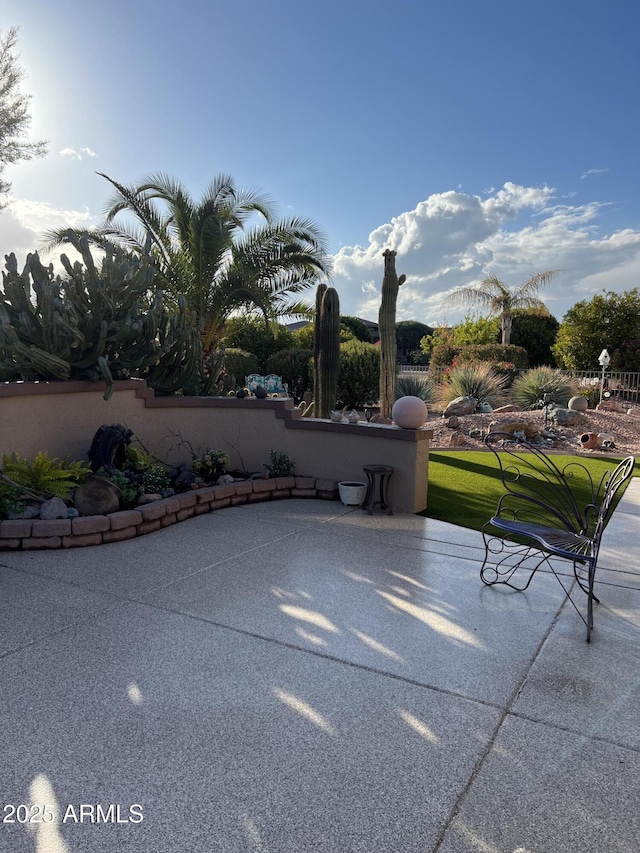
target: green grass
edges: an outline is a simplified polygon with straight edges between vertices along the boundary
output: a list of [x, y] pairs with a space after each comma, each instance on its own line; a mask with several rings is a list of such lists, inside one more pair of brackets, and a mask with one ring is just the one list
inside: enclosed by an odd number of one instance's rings
[[[443, 452], [431, 452], [429, 459], [428, 506], [422, 515], [479, 531], [494, 513], [499, 499], [505, 491], [500, 478], [500, 471], [496, 457], [492, 452], [480, 451], [449, 451]], [[596, 486], [606, 471], [613, 469], [619, 460], [554, 454], [551, 459], [561, 469], [570, 462], [579, 462], [587, 468]], [[587, 479], [574, 473], [572, 487], [579, 505], [589, 504], [591, 494]], [[639, 475], [637, 464], [633, 476]]]

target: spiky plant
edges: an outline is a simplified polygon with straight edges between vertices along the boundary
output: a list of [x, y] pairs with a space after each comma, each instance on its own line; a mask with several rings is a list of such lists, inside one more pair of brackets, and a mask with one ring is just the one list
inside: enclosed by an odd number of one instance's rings
[[433, 403], [436, 393], [434, 384], [431, 379], [425, 376], [407, 375], [400, 375], [396, 377], [395, 390], [395, 399], [397, 400], [402, 397], [407, 396], [414, 396], [419, 398], [424, 401], [427, 405]]
[[575, 386], [573, 380], [565, 375], [559, 370], [544, 366], [529, 370], [514, 381], [511, 391], [515, 402], [524, 409], [539, 409], [540, 401], [544, 399], [544, 394], [551, 394], [551, 402], [565, 407], [575, 392]]
[[443, 398], [446, 403], [460, 396], [470, 396], [475, 398], [479, 404], [487, 403], [494, 407], [501, 405], [504, 401], [506, 388], [508, 383], [506, 378], [495, 373], [489, 363], [482, 362], [463, 364], [451, 369], [448, 378], [448, 383], [443, 386]]

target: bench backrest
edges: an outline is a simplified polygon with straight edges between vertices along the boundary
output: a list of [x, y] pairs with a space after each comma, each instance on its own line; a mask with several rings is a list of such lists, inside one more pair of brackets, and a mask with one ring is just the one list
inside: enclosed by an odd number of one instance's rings
[[263, 386], [268, 393], [287, 393], [287, 385], [283, 384], [281, 376], [274, 374], [263, 375], [257, 374], [251, 374], [245, 378], [245, 384], [249, 391], [254, 392], [258, 386]]
[[[516, 519], [555, 527], [591, 538], [596, 554], [604, 530], [613, 511], [615, 495], [632, 474], [635, 460], [631, 455], [604, 474], [598, 483], [594, 482], [589, 470], [577, 460], [560, 467], [536, 445], [504, 433], [489, 433], [484, 442], [495, 454], [499, 462], [501, 478], [506, 492], [500, 500], [497, 513], [510, 513]], [[586, 498], [580, 499], [576, 485], [581, 480], [581, 492]]]

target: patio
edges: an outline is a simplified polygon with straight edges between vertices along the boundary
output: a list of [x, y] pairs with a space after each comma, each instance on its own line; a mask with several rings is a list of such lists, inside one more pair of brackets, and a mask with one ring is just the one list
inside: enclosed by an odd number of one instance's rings
[[525, 595], [483, 586], [478, 575], [483, 553], [481, 534], [410, 514], [368, 516], [333, 501], [293, 500], [234, 507], [203, 515], [145, 537], [97, 548], [0, 554], [0, 684], [3, 820], [12, 815], [7, 805], [50, 804], [55, 820], [25, 825], [5, 822], [0, 828], [0, 851], [11, 853], [214, 851], [327, 852], [544, 853], [582, 851], [633, 853], [640, 848], [640, 668], [640, 479], [631, 483], [606, 532], [601, 553], [593, 642], [585, 643], [585, 629], [551, 575], [540, 575]]

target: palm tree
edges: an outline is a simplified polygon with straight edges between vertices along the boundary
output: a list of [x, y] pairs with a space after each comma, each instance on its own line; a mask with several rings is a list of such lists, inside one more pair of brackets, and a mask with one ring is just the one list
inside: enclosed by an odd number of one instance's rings
[[501, 316], [502, 344], [509, 344], [514, 309], [526, 309], [539, 314], [548, 316], [550, 312], [545, 304], [536, 294], [540, 288], [550, 283], [559, 271], [553, 270], [534, 274], [530, 279], [520, 285], [512, 288], [506, 285], [495, 275], [485, 278], [479, 286], [470, 285], [456, 289], [445, 301], [444, 305], [469, 304], [487, 308], [491, 314]]
[[[151, 175], [139, 186], [126, 186], [99, 172], [115, 188], [115, 195], [109, 200], [104, 228], [82, 232], [94, 244], [104, 246], [114, 242], [135, 253], [152, 255], [159, 270], [159, 282], [168, 297], [176, 301], [183, 296], [201, 324], [205, 353], [222, 338], [226, 318], [236, 311], [260, 311], [268, 321], [283, 316], [309, 314], [311, 306], [295, 298], [303, 290], [313, 286], [323, 277], [330, 275], [330, 264], [324, 239], [317, 225], [307, 218], [275, 219], [270, 201], [255, 192], [238, 190], [230, 176], [218, 175], [196, 202], [181, 183], [163, 174]], [[49, 233], [50, 246], [68, 242], [68, 230]], [[133, 214], [133, 221], [115, 222], [119, 214]], [[245, 226], [252, 217], [259, 222], [245, 230]]]

